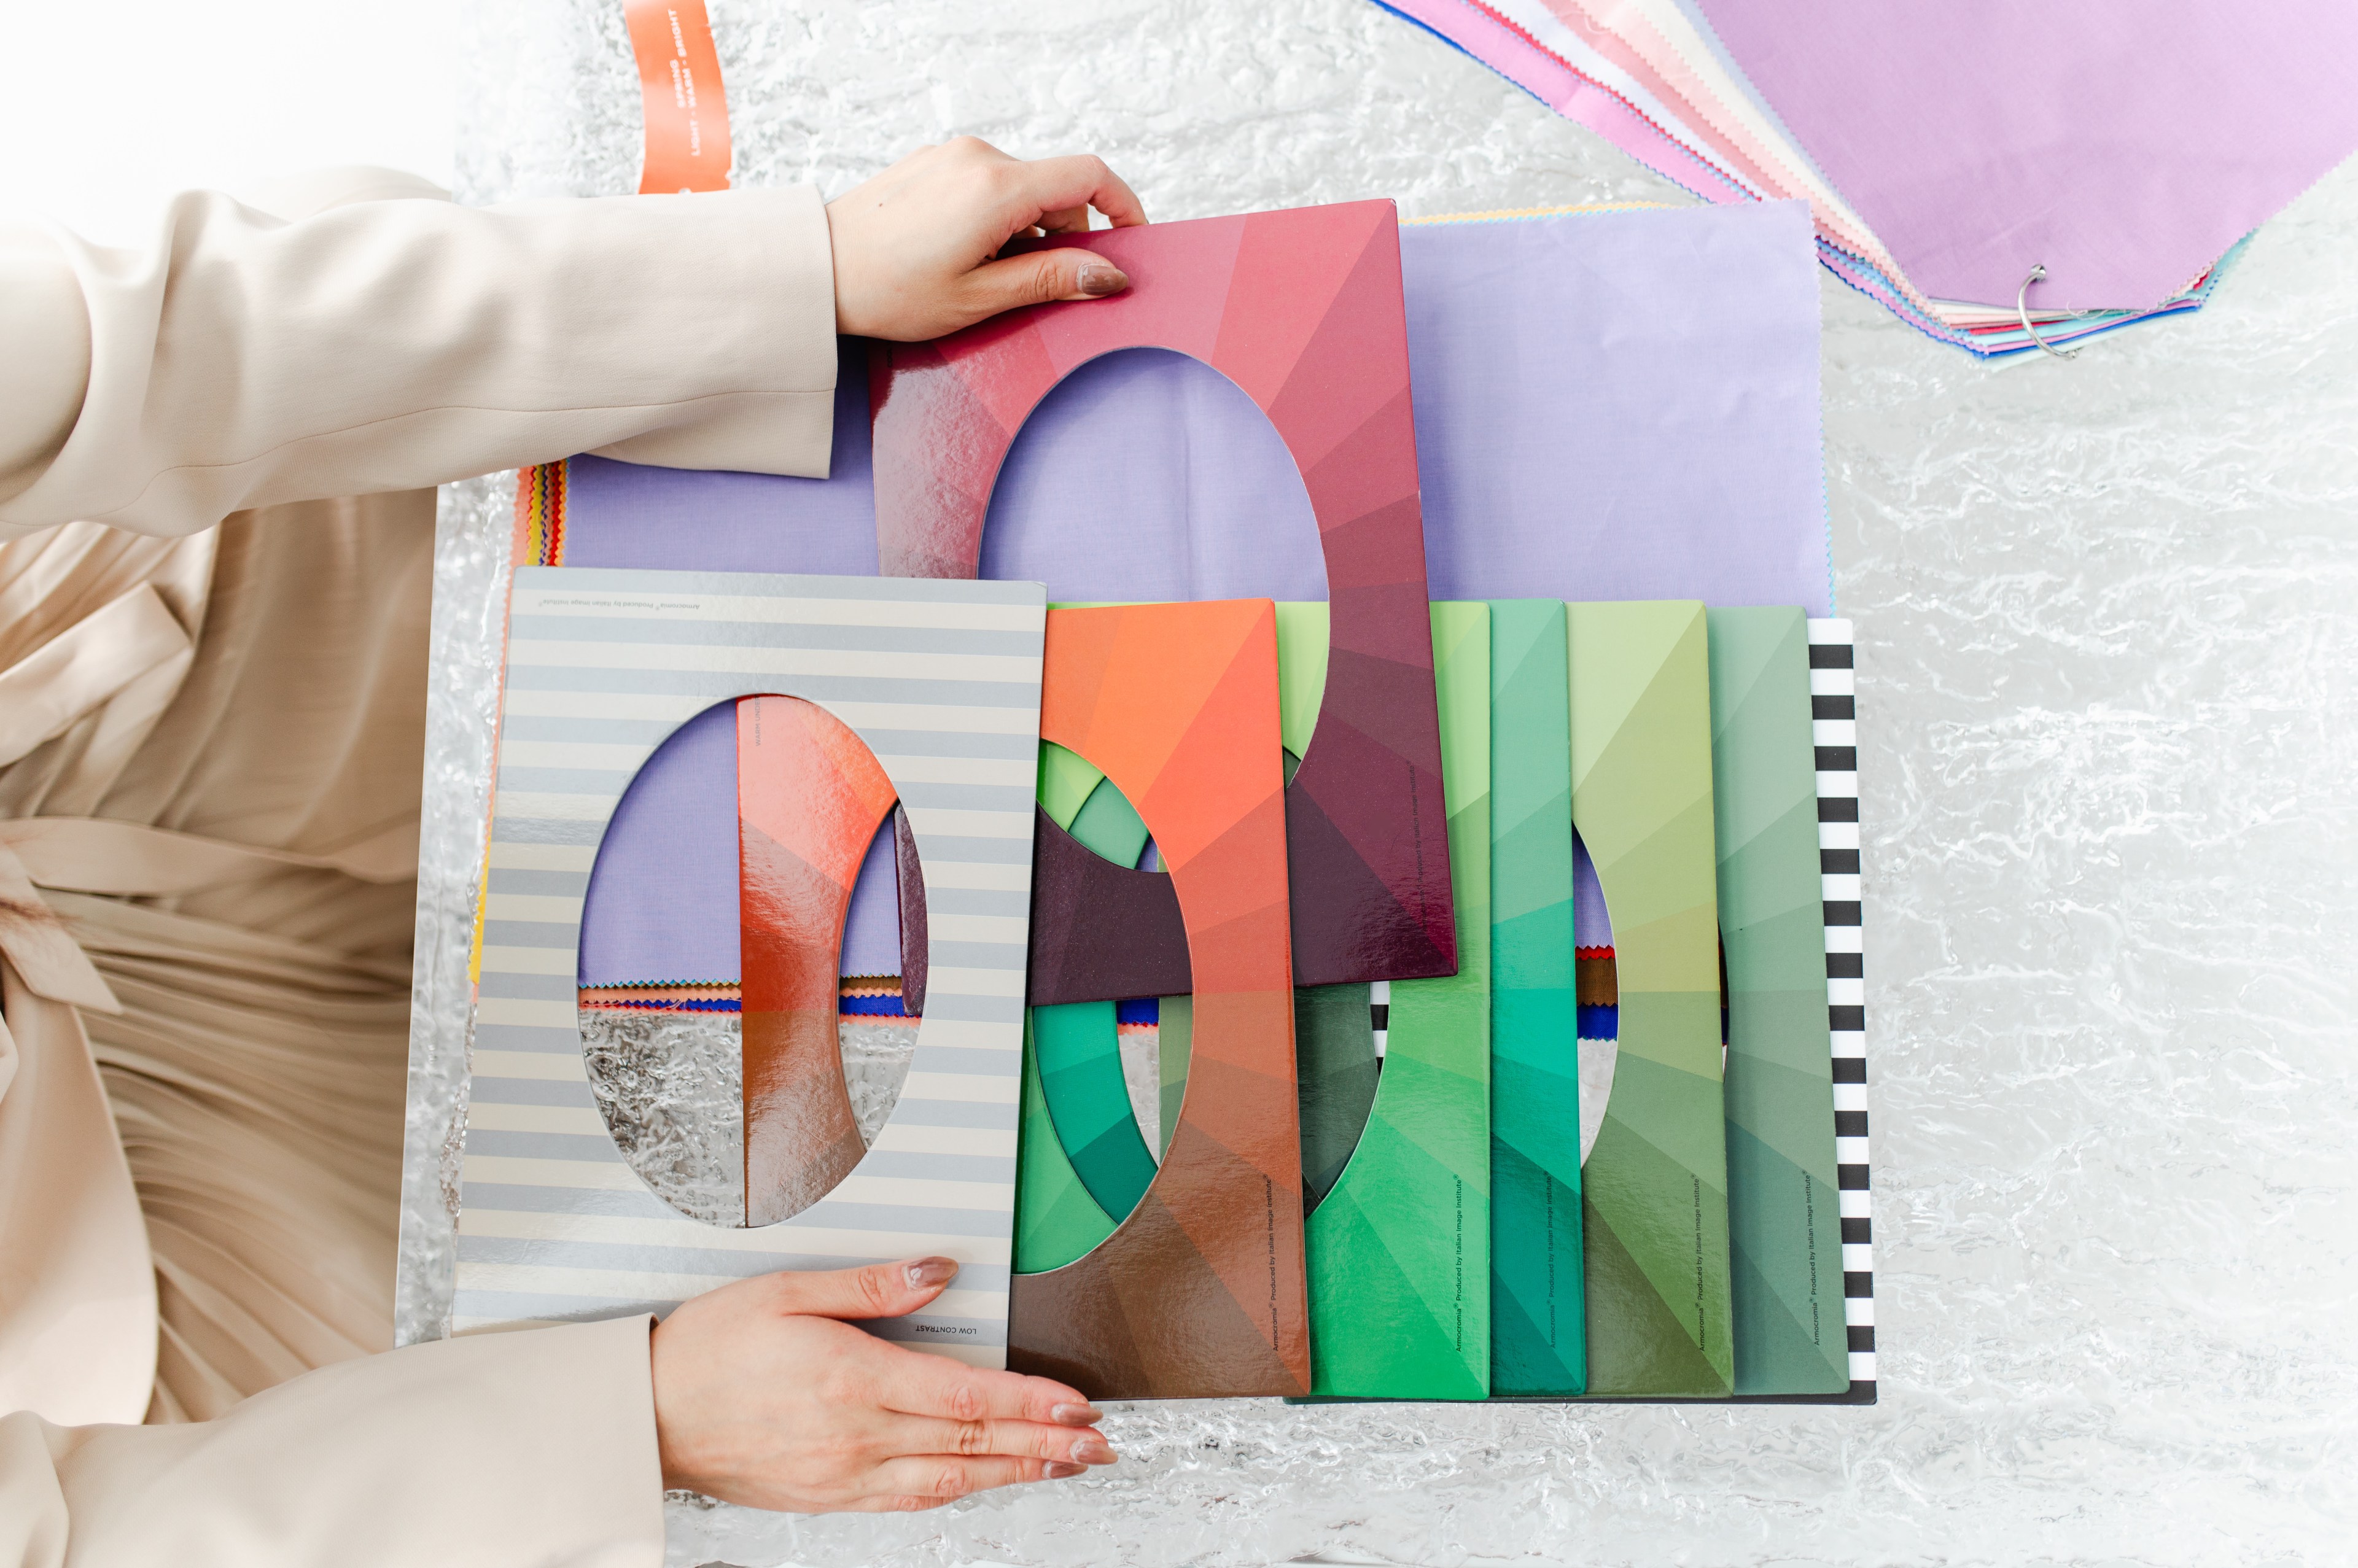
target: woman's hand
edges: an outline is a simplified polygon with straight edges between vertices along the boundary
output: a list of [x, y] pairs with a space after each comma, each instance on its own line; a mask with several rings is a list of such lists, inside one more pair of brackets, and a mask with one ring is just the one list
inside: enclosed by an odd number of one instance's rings
[[682, 1304], [654, 1332], [652, 1350], [655, 1411], [664, 1484], [757, 1509], [801, 1512], [928, 1509], [977, 1490], [1019, 1482], [1065, 1478], [1116, 1458], [1094, 1426], [1100, 1413], [1074, 1389], [1048, 1379], [977, 1368], [880, 1340], [842, 1320], [902, 1316], [935, 1300], [957, 1271], [950, 1260], [933, 1258], [841, 1271], [770, 1274], [716, 1290]]
[[1129, 187], [1095, 157], [1078, 156], [1028, 161], [1014, 159], [975, 137], [958, 137], [903, 159], [828, 205], [839, 333], [908, 341], [939, 337], [1010, 308], [1056, 300], [1087, 299], [1119, 292], [1129, 281], [1120, 269], [1081, 247], [1061, 248], [993, 260], [1009, 239], [1035, 232], [1087, 232], [1091, 206], [1119, 227], [1144, 223], [1143, 209]]

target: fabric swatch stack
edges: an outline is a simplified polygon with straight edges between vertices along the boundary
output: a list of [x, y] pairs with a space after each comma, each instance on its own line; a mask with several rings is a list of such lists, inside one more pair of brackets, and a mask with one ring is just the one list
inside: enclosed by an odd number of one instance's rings
[[2061, 10], [2009, 0], [1946, 7], [1897, 7], [1864, 0], [1382, 0], [1683, 188], [1714, 203], [1806, 198], [1823, 265], [1927, 334], [1987, 357], [2031, 351], [2201, 305], [2249, 232], [2358, 147], [2358, 103], [2345, 74], [2358, 49], [2358, 9], [2320, 0], [2247, 9], [2193, 0], [2100, 0]]

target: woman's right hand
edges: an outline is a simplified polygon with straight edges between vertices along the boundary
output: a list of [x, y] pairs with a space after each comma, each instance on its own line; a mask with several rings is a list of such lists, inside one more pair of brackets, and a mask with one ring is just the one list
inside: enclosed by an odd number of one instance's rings
[[1003, 258], [999, 252], [1011, 239], [1024, 235], [1087, 232], [1092, 208], [1119, 228], [1146, 222], [1140, 200], [1098, 157], [1085, 155], [1021, 161], [972, 136], [961, 136], [907, 157], [827, 205], [839, 333], [905, 341], [941, 337], [1005, 310], [1053, 301], [1098, 298], [1122, 291], [1130, 281], [1118, 266], [1085, 248], [1051, 248]]
[[905, 1315], [936, 1298], [957, 1271], [949, 1259], [929, 1258], [834, 1272], [781, 1272], [742, 1281], [686, 1302], [654, 1330], [652, 1350], [655, 1414], [665, 1485], [759, 1509], [799, 1512], [906, 1510], [931, 1508], [978, 1490], [1020, 1482], [1065, 1478], [1117, 1457], [1094, 1425], [1100, 1414], [1078, 1391], [1054, 1380], [975, 1368], [880, 1340], [847, 1321]]

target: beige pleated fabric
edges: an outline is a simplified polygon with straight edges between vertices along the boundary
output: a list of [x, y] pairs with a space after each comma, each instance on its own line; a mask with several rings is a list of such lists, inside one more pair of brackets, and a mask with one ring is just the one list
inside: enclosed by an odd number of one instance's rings
[[[596, 448], [640, 460], [824, 475], [835, 362], [830, 245], [815, 189], [455, 210], [398, 175], [320, 180], [277, 212], [197, 194], [175, 201], [155, 249], [134, 254], [0, 228], [0, 1568], [129, 1568], [135, 1564], [654, 1564], [662, 1552], [657, 1458], [644, 1318], [369, 1355], [390, 1346], [433, 512], [431, 483]], [[358, 202], [296, 222], [294, 210]]]
[[[92, 742], [126, 726], [103, 704], [0, 773], [0, 828], [123, 1009], [83, 1017], [140, 1203], [156, 1273], [161, 1339], [149, 1419], [210, 1419], [253, 1393], [310, 1368], [390, 1346], [393, 1288], [432, 532], [431, 492], [241, 513], [208, 536], [211, 582], [167, 584], [201, 633], [169, 706], [145, 715], [149, 732], [124, 757]], [[43, 582], [66, 605], [143, 603], [144, 569], [181, 568], [197, 551], [124, 550], [95, 525], [78, 524], [0, 547], [0, 579]], [[313, 866], [236, 851], [243, 846], [314, 860]], [[341, 856], [373, 880], [326, 867]], [[178, 833], [136, 835], [139, 822]]]

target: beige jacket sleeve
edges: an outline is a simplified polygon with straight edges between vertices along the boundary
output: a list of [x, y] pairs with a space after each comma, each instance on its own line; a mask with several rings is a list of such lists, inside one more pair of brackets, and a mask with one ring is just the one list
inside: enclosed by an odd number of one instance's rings
[[206, 192], [176, 199], [155, 245], [145, 253], [101, 248], [59, 233], [0, 227], [0, 536], [82, 518], [153, 535], [191, 534], [237, 510], [280, 502], [411, 489], [587, 450], [654, 465], [823, 476], [827, 464], [836, 364], [832, 268], [826, 214], [815, 188], [563, 200], [474, 209], [419, 199], [358, 202], [288, 223]]
[[16, 1568], [654, 1568], [664, 1555], [660, 1480], [649, 1369], [648, 1319], [634, 1318], [429, 1344], [328, 1367], [252, 1398], [215, 1422], [173, 1426], [58, 1428], [27, 1412], [0, 1418], [0, 1565]]

